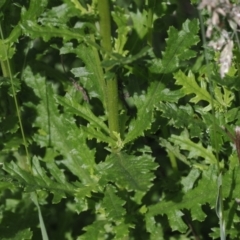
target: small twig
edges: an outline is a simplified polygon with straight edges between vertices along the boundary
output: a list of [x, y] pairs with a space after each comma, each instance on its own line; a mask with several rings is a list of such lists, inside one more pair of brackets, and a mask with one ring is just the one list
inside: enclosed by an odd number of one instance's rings
[[235, 145], [236, 147], [238, 157], [239, 161], [239, 165], [240, 163], [240, 126], [236, 126], [235, 131], [235, 136], [228, 131], [224, 126], [223, 129], [228, 136]]
[[[76, 82], [74, 78], [70, 77], [67, 78], [72, 82], [72, 83], [75, 88], [82, 93], [83, 99], [87, 102], [89, 102], [89, 98], [86, 91], [85, 90], [81, 85], [80, 87], [80, 84]], [[64, 75], [67, 75], [63, 62], [63, 58], [61, 54], [61, 61], [64, 73], [66, 74]]]
[[238, 125], [235, 129], [235, 140], [234, 138], [235, 142], [236, 148], [239, 161], [240, 164], [240, 128]]
[[87, 102], [89, 102], [89, 99], [87, 94], [83, 87], [82, 87], [71, 77], [68, 78], [72, 81], [72, 82], [75, 88], [82, 93], [83, 97], [83, 99]]
[[186, 214], [185, 212], [184, 217], [184, 219], [186, 222], [195, 240], [200, 240], [200, 239], [197, 234], [192, 224], [191, 225], [191, 220], [189, 218]]

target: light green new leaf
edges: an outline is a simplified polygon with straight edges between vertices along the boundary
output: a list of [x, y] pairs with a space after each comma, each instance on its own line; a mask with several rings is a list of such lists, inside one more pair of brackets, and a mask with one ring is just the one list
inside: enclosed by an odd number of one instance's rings
[[197, 19], [191, 21], [187, 20], [183, 23], [181, 32], [173, 27], [170, 27], [168, 33], [168, 38], [166, 41], [167, 46], [162, 59], [154, 59], [150, 68], [151, 72], [156, 73], [170, 73], [176, 70], [180, 65], [180, 61], [188, 60], [196, 56], [196, 52], [190, 49], [191, 47], [195, 45], [199, 42], [199, 38], [198, 34], [199, 30], [199, 23]]
[[127, 41], [129, 32], [131, 31], [131, 28], [128, 23], [129, 23], [129, 15], [127, 15], [125, 9], [121, 8], [117, 6], [114, 6], [114, 11], [112, 12], [112, 16], [114, 21], [117, 25], [117, 31], [118, 35], [116, 39], [115, 40], [114, 49], [113, 51], [118, 53], [121, 55], [125, 56], [127, 53], [126, 49], [124, 52], [124, 47]]
[[207, 89], [199, 86], [197, 83], [193, 74], [190, 70], [187, 77], [182, 71], [179, 71], [173, 75], [176, 80], [176, 84], [182, 86], [182, 90], [186, 95], [191, 94], [195, 94], [195, 97], [191, 98], [190, 102], [197, 103], [202, 100], [207, 101], [209, 105], [204, 109], [208, 111], [212, 108], [211, 104], [213, 101], [214, 105], [218, 105], [218, 103], [214, 100], [212, 100], [212, 97]]
[[106, 188], [106, 190], [104, 192], [104, 196], [102, 204], [102, 207], [104, 207], [107, 215], [108, 220], [111, 220], [117, 223], [118, 224], [120, 224], [123, 220], [122, 218], [126, 213], [125, 209], [122, 207], [125, 203], [125, 201], [124, 201], [117, 196], [116, 193], [117, 191], [115, 187], [111, 185], [107, 185]]
[[137, 34], [140, 39], [143, 39], [146, 35], [148, 31], [147, 24], [147, 18], [148, 13], [144, 8], [142, 12], [141, 13], [138, 9], [136, 13], [132, 11], [130, 12], [129, 12], [131, 19], [133, 23], [133, 27]]
[[232, 102], [234, 99], [234, 92], [229, 90], [223, 86], [219, 87], [217, 85], [214, 89], [215, 97], [216, 99], [222, 107], [224, 109], [225, 109], [231, 106]]
[[172, 135], [171, 134], [170, 141], [179, 146], [180, 148], [181, 149], [189, 151], [189, 153], [188, 157], [191, 158], [197, 158], [202, 157], [204, 160], [206, 164], [210, 164], [214, 165], [217, 164], [217, 160], [213, 153], [212, 154], [212, 150], [209, 146], [208, 148], [203, 147], [201, 143], [196, 143], [190, 140], [188, 136], [180, 135], [182, 136]]
[[84, 6], [82, 6], [81, 2], [77, 1], [79, 0], [67, 0], [68, 4], [71, 5], [69, 4], [73, 5], [76, 10], [80, 11], [81, 15], [83, 14], [87, 14], [92, 12], [91, 11], [90, 5], [86, 5], [88, 6], [88, 10], [86, 6], [84, 9]]
[[113, 153], [109, 156], [105, 162], [98, 165], [103, 175], [103, 179], [110, 182], [112, 181], [120, 187], [127, 188], [125, 189], [132, 190], [146, 191], [152, 186], [152, 181], [155, 177], [153, 171], [158, 167], [151, 155], [143, 154], [140, 156], [129, 155], [123, 152]]

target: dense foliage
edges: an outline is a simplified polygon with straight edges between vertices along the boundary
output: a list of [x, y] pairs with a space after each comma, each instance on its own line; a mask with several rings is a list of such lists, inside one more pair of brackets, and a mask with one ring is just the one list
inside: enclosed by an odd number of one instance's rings
[[201, 23], [198, 18], [197, 2], [178, 1], [132, 0], [34, 0], [22, 1], [1, 0], [0, 57], [2, 73], [0, 84], [0, 152], [0, 239], [75, 239], [99, 240], [104, 239], [240, 239], [238, 202], [240, 197], [240, 173], [237, 153], [232, 144], [235, 126], [240, 125], [239, 49], [235, 47], [231, 68], [223, 79], [219, 72], [219, 51], [214, 51], [205, 43], [203, 31], [207, 12], [202, 12]]

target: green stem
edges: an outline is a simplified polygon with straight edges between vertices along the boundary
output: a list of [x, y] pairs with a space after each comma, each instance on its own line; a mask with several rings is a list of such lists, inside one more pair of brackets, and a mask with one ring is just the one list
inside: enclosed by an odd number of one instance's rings
[[[113, 73], [113, 77], [112, 77], [106, 81], [106, 99], [107, 107], [108, 119], [108, 123], [112, 139], [113, 138], [115, 138], [114, 132], [119, 134], [118, 103], [118, 92], [117, 79], [115, 75]], [[108, 57], [111, 53], [112, 49], [111, 42], [111, 24], [110, 11], [109, 0], [102, 0], [98, 2], [98, 8], [100, 20], [99, 22], [100, 26], [101, 44], [101, 45], [106, 52], [107, 53], [106, 57]], [[105, 73], [110, 72], [110, 69], [104, 69]]]
[[8, 65], [7, 61], [1, 61], [1, 67], [3, 75], [3, 77], [9, 77], [9, 74]]
[[153, 25], [152, 27], [153, 23], [153, 9], [155, 5], [155, 0], [148, 0], [148, 17], [147, 21], [148, 33], [147, 40], [149, 45], [152, 46], [152, 33]]
[[167, 152], [169, 157], [172, 168], [174, 171], [174, 172], [178, 172], [178, 169], [177, 160], [175, 156], [172, 152], [169, 151]]
[[[93, 48], [94, 56], [94, 63], [97, 70], [98, 74], [99, 85], [102, 90], [101, 90], [103, 95], [103, 105], [105, 109], [107, 109], [106, 104], [106, 99], [104, 97], [105, 96], [107, 95], [106, 83], [104, 77], [104, 72], [102, 67], [101, 66], [101, 62], [98, 50], [96, 49], [98, 48]], [[92, 42], [95, 42], [95, 38], [93, 34], [91, 34], [90, 37]]]
[[111, 40], [111, 24], [110, 11], [109, 0], [100, 0], [98, 4], [98, 8], [100, 20], [99, 22], [100, 24], [100, 34], [102, 39], [101, 41], [101, 45], [104, 49], [106, 51], [110, 53], [112, 51]]
[[[24, 132], [21, 117], [17, 99], [16, 94], [15, 88], [13, 82], [13, 80], [12, 67], [9, 59], [7, 58], [6, 60], [2, 61], [0, 61], [1, 63], [1, 67], [3, 74], [4, 77], [10, 78], [12, 92], [15, 105], [18, 119], [20, 127], [21, 134], [23, 139], [23, 143], [25, 150], [27, 159], [28, 169], [30, 172], [31, 170], [31, 165], [28, 151], [26, 138]], [[4, 37], [1, 25], [0, 26], [0, 33], [1, 39], [4, 39]], [[5, 54], [7, 57], [7, 52], [5, 48], [4, 50], [6, 51]]]
[[113, 79], [107, 80], [107, 93], [108, 119], [109, 126], [110, 132], [112, 137], [115, 138], [115, 135], [112, 133], [114, 132], [119, 133], [119, 128], [118, 109], [118, 94], [117, 81], [115, 76]]
[[[206, 49], [207, 43], [205, 33], [203, 17], [202, 18], [201, 12], [199, 12], [199, 16], [201, 25], [201, 33], [203, 41], [204, 51], [205, 60], [207, 65], [207, 76], [209, 80], [210, 91], [213, 120], [213, 131], [214, 137], [213, 135], [214, 142], [214, 146], [217, 146], [217, 139], [216, 135], [217, 129], [216, 116], [213, 102], [214, 96], [214, 94], [213, 89], [214, 85], [211, 79], [211, 71], [209, 67], [210, 65], [208, 61], [208, 59]], [[222, 174], [219, 159], [219, 153], [220, 152], [216, 151], [217, 164], [218, 174], [218, 192], [216, 208], [218, 214], [220, 227], [220, 234], [221, 240], [225, 240], [226, 238], [225, 229], [224, 208], [223, 202], [222, 187]]]

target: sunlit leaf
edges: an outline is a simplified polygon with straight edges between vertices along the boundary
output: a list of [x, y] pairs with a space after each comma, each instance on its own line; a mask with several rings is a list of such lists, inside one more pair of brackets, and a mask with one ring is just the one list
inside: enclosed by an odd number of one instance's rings
[[124, 10], [124, 9], [117, 6], [115, 6], [115, 8], [112, 14], [113, 19], [118, 26], [118, 31], [117, 29], [118, 34], [117, 38], [115, 40], [114, 52], [116, 52], [124, 56], [124, 55], [128, 54], [127, 53], [126, 49], [124, 52], [124, 47], [127, 41], [129, 32], [131, 31], [131, 27], [129, 25], [128, 27], [129, 16]]

